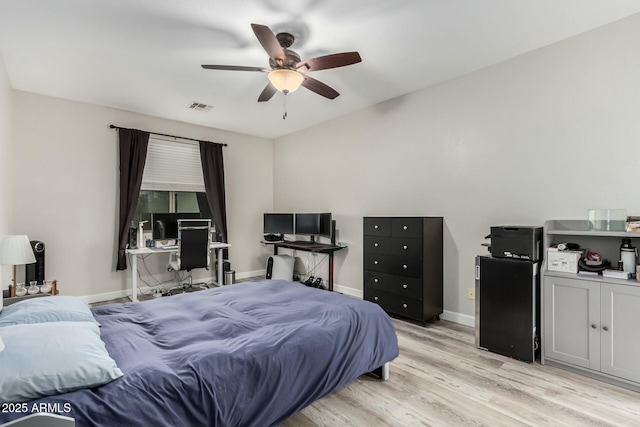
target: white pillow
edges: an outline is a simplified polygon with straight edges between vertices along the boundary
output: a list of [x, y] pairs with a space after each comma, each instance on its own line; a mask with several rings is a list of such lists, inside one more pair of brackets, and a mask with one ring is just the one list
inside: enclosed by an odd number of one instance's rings
[[21, 301], [5, 307], [0, 314], [0, 327], [19, 324], [70, 321], [92, 322], [99, 325], [95, 319], [86, 302], [77, 297], [69, 296], [50, 296], [33, 298]]
[[79, 389], [95, 387], [112, 381], [122, 376], [122, 372], [108, 353], [100, 336], [100, 329], [95, 323], [72, 321], [15, 325], [0, 328], [0, 332], [6, 348], [0, 353], [0, 402], [20, 402]]

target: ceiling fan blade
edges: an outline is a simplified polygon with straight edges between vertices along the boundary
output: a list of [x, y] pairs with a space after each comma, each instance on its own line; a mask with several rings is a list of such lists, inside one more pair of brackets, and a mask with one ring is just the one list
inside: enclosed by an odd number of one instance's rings
[[222, 65], [200, 65], [205, 69], [221, 70], [236, 71], [254, 71], [267, 72], [272, 70], [261, 67], [242, 66]]
[[307, 71], [314, 71], [334, 68], [351, 65], [362, 61], [358, 52], [347, 52], [343, 53], [340, 53], [323, 56], [318, 57], [299, 62], [296, 66], [297, 69], [303, 68]]
[[274, 95], [277, 91], [277, 89], [269, 82], [263, 90], [260, 95], [258, 99], [258, 102], [265, 102], [270, 100]]
[[330, 99], [335, 99], [340, 94], [329, 86], [311, 77], [304, 75], [304, 80], [301, 85], [306, 88], [320, 95]]
[[250, 24], [258, 40], [269, 55], [272, 60], [280, 65], [284, 65], [285, 57], [285, 53], [276, 37], [269, 27], [258, 24]]

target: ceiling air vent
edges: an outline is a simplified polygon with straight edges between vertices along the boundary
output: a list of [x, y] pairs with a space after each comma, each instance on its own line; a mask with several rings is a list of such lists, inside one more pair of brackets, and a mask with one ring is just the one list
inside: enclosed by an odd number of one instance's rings
[[201, 103], [195, 102], [188, 106], [188, 108], [196, 111], [207, 112], [209, 111], [214, 107], [212, 106]]

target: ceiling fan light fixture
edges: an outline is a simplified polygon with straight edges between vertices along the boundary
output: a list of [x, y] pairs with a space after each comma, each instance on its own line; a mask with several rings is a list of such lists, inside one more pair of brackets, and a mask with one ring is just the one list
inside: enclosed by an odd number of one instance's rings
[[279, 91], [285, 93], [293, 92], [298, 89], [304, 80], [304, 76], [300, 73], [296, 71], [288, 69], [276, 69], [268, 73], [268, 78], [272, 85]]

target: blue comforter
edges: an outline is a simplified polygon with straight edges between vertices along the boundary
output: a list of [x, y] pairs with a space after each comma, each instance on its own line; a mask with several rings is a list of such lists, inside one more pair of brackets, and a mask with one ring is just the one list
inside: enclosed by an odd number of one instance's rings
[[279, 423], [319, 398], [393, 359], [398, 355], [397, 337], [388, 316], [375, 304], [285, 281], [262, 281], [246, 283], [138, 303], [113, 304], [94, 308], [93, 313], [102, 326], [101, 335], [111, 356], [124, 373], [123, 377], [101, 387], [40, 399], [44, 402], [71, 402], [73, 416], [78, 426], [267, 426]]

